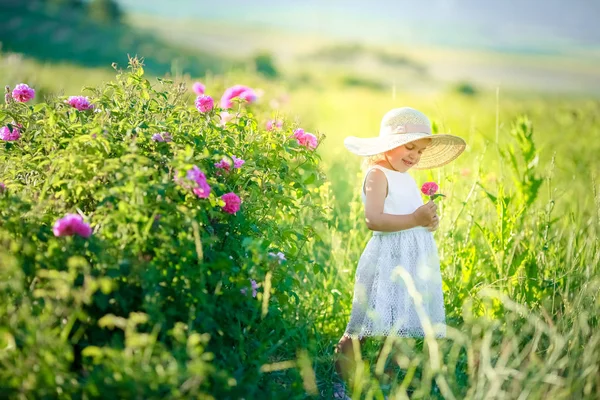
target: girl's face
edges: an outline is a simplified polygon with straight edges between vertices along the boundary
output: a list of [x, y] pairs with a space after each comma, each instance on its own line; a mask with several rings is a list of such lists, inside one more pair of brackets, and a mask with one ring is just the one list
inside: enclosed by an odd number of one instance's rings
[[391, 164], [394, 169], [400, 172], [405, 172], [418, 163], [424, 150], [430, 143], [432, 139], [419, 139], [421, 140], [414, 141], [398, 147], [391, 150], [386, 153], [388, 162]]

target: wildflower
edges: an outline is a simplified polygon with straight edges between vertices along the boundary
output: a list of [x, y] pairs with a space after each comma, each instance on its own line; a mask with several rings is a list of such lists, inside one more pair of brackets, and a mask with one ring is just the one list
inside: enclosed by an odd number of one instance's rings
[[6, 192], [6, 185], [4, 183], [0, 182], [0, 194], [2, 194]]

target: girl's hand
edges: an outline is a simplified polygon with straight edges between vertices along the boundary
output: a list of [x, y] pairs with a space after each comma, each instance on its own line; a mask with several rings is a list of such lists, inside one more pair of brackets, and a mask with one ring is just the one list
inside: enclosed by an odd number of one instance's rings
[[434, 220], [432, 224], [427, 227], [429, 232], [432, 232], [437, 230], [439, 225], [439, 218], [436, 213], [435, 217], [434, 215]]
[[437, 206], [433, 201], [429, 201], [429, 202], [418, 208], [414, 211], [413, 215], [418, 226], [429, 227], [434, 223], [434, 217], [437, 218], [436, 212]]

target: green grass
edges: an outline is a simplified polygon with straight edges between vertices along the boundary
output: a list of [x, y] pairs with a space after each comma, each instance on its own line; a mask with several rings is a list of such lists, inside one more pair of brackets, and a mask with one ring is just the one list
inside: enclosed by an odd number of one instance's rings
[[[223, 77], [209, 76], [206, 82], [243, 82], [266, 89], [262, 104], [287, 91], [291, 102], [263, 115], [264, 119], [281, 111], [290, 123], [298, 119], [306, 130], [327, 135], [319, 150], [329, 182], [319, 189], [329, 218], [329, 226], [316, 226], [321, 239], [310, 242], [304, 249], [320, 268], [298, 288], [297, 326], [285, 334], [272, 350], [272, 362], [293, 361], [289, 364], [272, 364], [275, 371], [262, 374], [262, 380], [281, 383], [281, 392], [271, 394], [275, 398], [304, 398], [304, 392], [326, 399], [335, 378], [332, 361], [333, 347], [346, 326], [351, 306], [354, 270], [370, 234], [364, 225], [358, 189], [362, 177], [358, 158], [347, 154], [341, 143], [346, 135], [369, 136], [377, 134], [381, 115], [392, 107], [408, 105], [420, 109], [430, 116], [440, 131], [461, 135], [470, 146], [457, 161], [441, 169], [415, 172], [416, 181], [436, 180], [447, 197], [440, 204], [441, 225], [435, 236], [441, 254], [447, 317], [451, 327], [448, 339], [437, 341], [403, 340], [397, 344], [397, 354], [389, 362], [397, 368], [398, 376], [392, 382], [376, 374], [377, 341], [368, 342], [363, 354], [365, 362], [356, 377], [356, 398], [382, 398], [382, 393], [394, 393], [401, 399], [408, 388], [415, 398], [550, 398], [555, 399], [594, 398], [600, 387], [600, 334], [598, 330], [600, 274], [600, 205], [598, 176], [600, 144], [592, 137], [600, 128], [600, 101], [588, 96], [543, 95], [526, 91], [483, 91], [475, 96], [464, 96], [448, 90], [420, 90], [413, 86], [379, 89], [346, 86], [343, 78], [348, 71], [332, 66], [332, 74], [298, 67], [287, 74], [288, 81], [274, 84], [240, 72]], [[84, 85], [105, 79], [104, 70], [90, 72], [86, 69], [44, 66], [24, 60], [15, 67], [4, 63], [3, 77], [10, 76], [12, 81], [28, 80], [54, 91], [63, 86], [69, 93]], [[305, 345], [298, 349], [285, 346], [290, 339]]]

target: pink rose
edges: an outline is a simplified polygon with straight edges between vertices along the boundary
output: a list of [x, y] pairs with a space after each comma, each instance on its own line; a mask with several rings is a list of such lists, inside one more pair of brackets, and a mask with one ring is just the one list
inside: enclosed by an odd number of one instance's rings
[[433, 196], [439, 189], [438, 185], [434, 182], [427, 182], [422, 185], [421, 190], [422, 193], [428, 196]]
[[77, 214], [68, 214], [64, 217], [56, 221], [53, 227], [53, 231], [54, 235], [58, 237], [65, 236], [71, 236], [76, 234], [86, 238], [90, 237], [92, 232], [91, 228], [88, 223], [83, 222], [83, 218]]
[[13, 89], [12, 94], [13, 99], [14, 99], [19, 102], [27, 102], [35, 97], [35, 90], [31, 88], [26, 84], [19, 84]]
[[257, 96], [253, 89], [242, 85], [235, 85], [235, 86], [228, 88], [224, 93], [221, 99], [221, 108], [226, 109], [232, 108], [233, 104], [232, 99], [239, 98], [246, 101], [248, 103], [252, 103], [257, 100]]
[[235, 214], [240, 208], [241, 200], [235, 193], [231, 192], [225, 194], [221, 196], [221, 198], [225, 203], [226, 204], [222, 207], [223, 211], [224, 211], [231, 214]]
[[315, 149], [318, 145], [318, 141], [315, 135], [304, 131], [304, 129], [300, 128], [294, 131], [293, 137], [296, 138], [297, 142], [301, 145], [311, 149]]
[[214, 101], [211, 96], [207, 95], [201, 95], [197, 97], [195, 101], [195, 105], [199, 112], [205, 113], [208, 112], [213, 109], [214, 105]]
[[80, 96], [72, 96], [68, 98], [67, 103], [73, 107], [80, 111], [84, 111], [88, 110], [93, 109], [93, 107], [90, 103], [88, 97]]
[[199, 82], [195, 82], [192, 86], [193, 91], [198, 95], [203, 95], [205, 92], [205, 85]]
[[21, 132], [17, 126], [11, 125], [12, 129], [12, 130], [7, 126], [3, 126], [0, 130], [0, 140], [9, 141], [14, 141], [18, 140], [21, 136]]
[[271, 131], [275, 129], [281, 129], [283, 125], [283, 122], [280, 120], [268, 120], [266, 124], [266, 129], [267, 131]]

